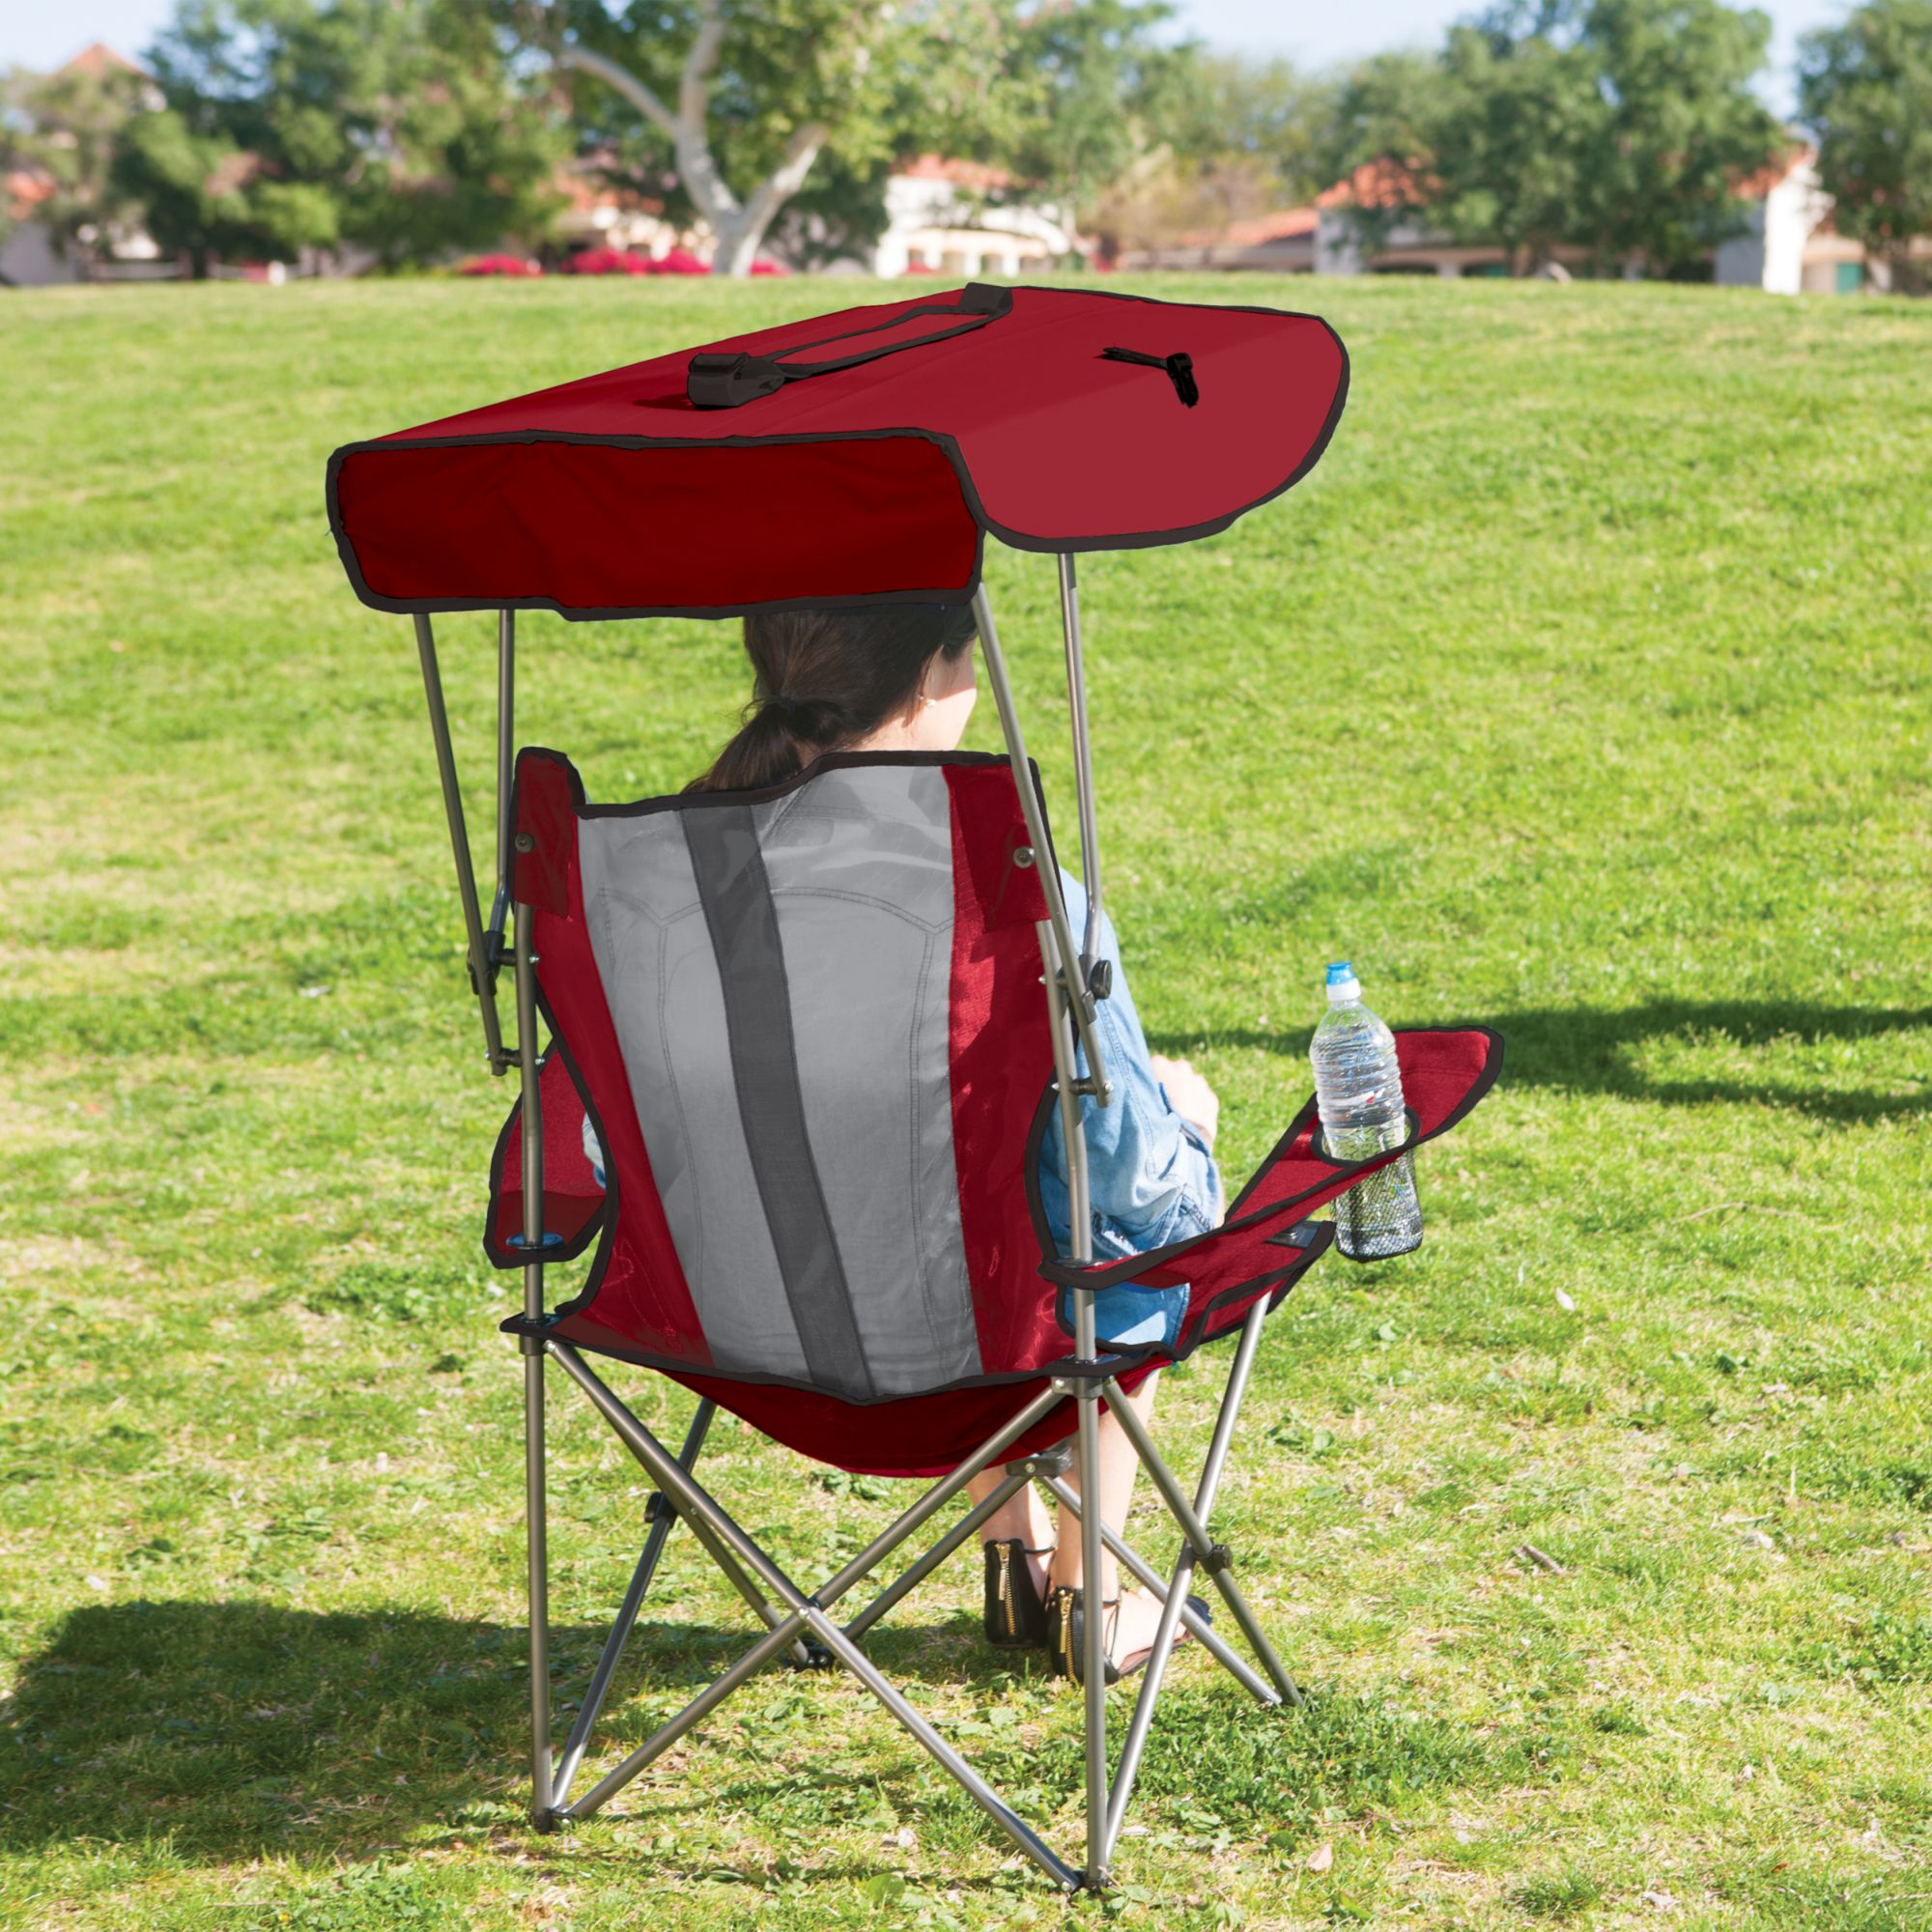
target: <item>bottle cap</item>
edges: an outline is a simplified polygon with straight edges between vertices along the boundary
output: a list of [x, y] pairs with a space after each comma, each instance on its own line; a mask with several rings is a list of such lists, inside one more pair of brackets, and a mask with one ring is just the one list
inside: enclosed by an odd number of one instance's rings
[[1326, 971], [1326, 989], [1330, 1005], [1359, 1000], [1362, 990], [1350, 961], [1331, 962]]

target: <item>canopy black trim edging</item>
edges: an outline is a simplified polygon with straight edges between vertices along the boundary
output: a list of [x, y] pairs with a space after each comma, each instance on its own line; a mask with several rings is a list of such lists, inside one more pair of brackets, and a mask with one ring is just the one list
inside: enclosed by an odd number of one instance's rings
[[[955, 439], [948, 433], [914, 427], [733, 437], [612, 437], [559, 431], [520, 431], [451, 437], [387, 437], [342, 445], [327, 460], [326, 508], [339, 557], [359, 602], [393, 615], [511, 610], [548, 610], [570, 621], [605, 621], [655, 616], [721, 619], [760, 612], [913, 602], [960, 602], [971, 598], [980, 586], [985, 534], [1024, 553], [1069, 554], [1165, 547], [1212, 536], [1298, 484], [1323, 456], [1343, 414], [1350, 388], [1351, 365], [1347, 346], [1332, 326], [1320, 316], [1260, 304], [1188, 304], [1119, 291], [1092, 290], [1092, 297], [1178, 309], [1208, 306], [1316, 324], [1329, 333], [1341, 359], [1336, 390], [1322, 427], [1300, 462], [1281, 483], [1223, 516], [1188, 526], [1102, 537], [1050, 539], [1016, 532], [988, 515]], [[349, 457], [362, 452], [553, 442], [622, 449], [753, 447], [915, 438], [933, 442], [949, 459], [980, 536], [967, 583], [846, 596], [832, 595], [702, 606], [653, 605], [594, 608], [559, 605], [554, 598], [389, 598], [370, 589], [355, 556], [339, 509], [338, 473]]]

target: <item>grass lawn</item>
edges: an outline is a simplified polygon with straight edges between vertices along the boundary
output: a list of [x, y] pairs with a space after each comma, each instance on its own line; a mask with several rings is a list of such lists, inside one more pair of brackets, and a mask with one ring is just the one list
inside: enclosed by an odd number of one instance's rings
[[[1270, 1325], [1223, 1514], [1265, 1619], [1316, 1696], [1305, 1716], [1262, 1714], [1197, 1653], [1182, 1653], [1108, 1900], [1059, 1901], [851, 1681], [763, 1676], [595, 1824], [549, 1838], [525, 1829], [518, 1363], [477, 1239], [486, 1151], [510, 1096], [482, 1071], [409, 626], [355, 603], [323, 518], [323, 461], [335, 443], [836, 300], [846, 285], [346, 285], [11, 294], [0, 303], [1, 1267], [0, 1516], [0, 1922], [44, 1928], [784, 1927], [830, 1925], [1663, 1926], [1901, 1932], [1932, 1925], [1932, 306], [1670, 289], [1360, 281], [1282, 289], [1332, 317], [1353, 351], [1354, 395], [1324, 465], [1292, 496], [1203, 545], [1094, 559], [1084, 573], [1106, 857], [1138, 1000], [1159, 1049], [1192, 1055], [1223, 1091], [1226, 1167], [1238, 1180], [1303, 1097], [1322, 963], [1349, 953], [1394, 1022], [1489, 1019], [1510, 1041], [1501, 1087], [1421, 1168], [1431, 1238], [1398, 1264], [1322, 1264]], [[746, 686], [731, 625], [571, 626], [525, 620], [522, 735], [572, 751], [601, 798], [676, 787], [721, 739]], [[1075, 1700], [977, 1642], [978, 1565], [955, 1564], [875, 1641], [878, 1658], [1064, 1848], [1075, 1840]], [[558, 1378], [554, 1569], [563, 1700], [576, 1693], [641, 1536], [642, 1486]], [[609, 1764], [745, 1643], [745, 1617], [679, 1532], [597, 1745]], [[892, 1509], [895, 1488], [810, 1470], [727, 1425], [708, 1480], [798, 1575], [820, 1575]], [[989, 574], [1062, 816], [1068, 795], [1048, 561], [995, 552]], [[494, 665], [488, 617], [440, 626], [460, 745], [481, 780]], [[1160, 1426], [1183, 1467], [1203, 1447], [1218, 1357], [1169, 1379]], [[678, 1428], [689, 1398], [623, 1373], [646, 1419]], [[1259, 282], [1175, 277], [1160, 294], [1254, 300]]]

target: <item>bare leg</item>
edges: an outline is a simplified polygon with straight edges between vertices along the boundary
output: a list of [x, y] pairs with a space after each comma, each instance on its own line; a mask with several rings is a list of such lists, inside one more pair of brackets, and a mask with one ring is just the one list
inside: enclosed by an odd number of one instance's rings
[[[1117, 1533], [1122, 1530], [1139, 1463], [1130, 1442], [1110, 1411], [1101, 1417], [1099, 1435], [1099, 1468], [1102, 1520]], [[1061, 1522], [1051, 1576], [1053, 1586], [1079, 1587], [1083, 1581], [1081, 1542], [1076, 1525], [1069, 1517]], [[1150, 1376], [1129, 1398], [1143, 1421], [1150, 1417], [1159, 1375]], [[1104, 1556], [1100, 1594], [1110, 1601], [1118, 1591], [1117, 1562], [1110, 1552]], [[1080, 1485], [1077, 1464], [1062, 1479], [1078, 1493]]]
[[[984, 1544], [1017, 1538], [1029, 1552], [1027, 1560], [1036, 1589], [1044, 1596], [1048, 1561], [1054, 1539], [1054, 1524], [1035, 1487], [1030, 1483], [1012, 1495], [981, 1527], [981, 1539]], [[976, 1503], [991, 1492], [1003, 1481], [1004, 1469], [994, 1464], [969, 1480], [966, 1493]]]
[[[1030, 1553], [1027, 1559], [1036, 1586], [1043, 1597], [1058, 1586], [1078, 1587], [1083, 1583], [1081, 1542], [1076, 1524], [1067, 1517], [1056, 1524], [1032, 1485], [1016, 1492], [981, 1528], [982, 1542], [1018, 1539]], [[1118, 1532], [1123, 1528], [1140, 1463], [1113, 1414], [1105, 1413], [1100, 1424], [1099, 1461], [1102, 1521]], [[1127, 1657], [1151, 1644], [1159, 1616], [1159, 1604], [1142, 1588], [1125, 1593], [1110, 1625], [1110, 1651], [1117, 1659]], [[1149, 1377], [1129, 1398], [1144, 1421], [1151, 1416], [1159, 1374]], [[977, 1502], [998, 1486], [1004, 1473], [997, 1465], [969, 1480], [968, 1495]], [[1117, 1562], [1110, 1553], [1105, 1558], [1099, 1598], [1110, 1605], [1120, 1594]], [[1065, 1480], [1078, 1492], [1078, 1469], [1067, 1472]]]
[[[1118, 1533], [1123, 1529], [1139, 1464], [1133, 1448], [1110, 1411], [1101, 1418], [1099, 1436], [1100, 1507], [1103, 1523]], [[1139, 1587], [1121, 1597], [1117, 1562], [1109, 1551], [1104, 1558], [1098, 1600], [1107, 1604], [1120, 1597], [1119, 1614], [1110, 1626], [1110, 1653], [1118, 1660], [1150, 1645], [1159, 1617], [1159, 1603]], [[1083, 1583], [1081, 1540], [1076, 1526], [1068, 1518], [1062, 1520], [1049, 1578], [1053, 1587], [1078, 1587]], [[1150, 1376], [1129, 1398], [1142, 1420], [1150, 1418], [1159, 1375]], [[1077, 1467], [1064, 1479], [1076, 1492], [1079, 1488]]]

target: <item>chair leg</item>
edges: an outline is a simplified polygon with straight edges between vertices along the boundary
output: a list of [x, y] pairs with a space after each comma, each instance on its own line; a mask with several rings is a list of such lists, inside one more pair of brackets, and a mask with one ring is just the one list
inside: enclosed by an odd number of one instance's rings
[[1003, 1831], [1065, 1890], [1074, 1890], [1080, 1884], [1094, 1885], [1093, 1868], [1084, 1874], [1073, 1871], [1024, 1823], [944, 1740], [838, 1626], [817, 1609], [809, 1606], [804, 1613], [820, 1640], [848, 1667]]
[[[1122, 1829], [1197, 1558], [1195, 1544], [1184, 1537], [1122, 1747], [1110, 1801], [1104, 1851], [1110, 1858]], [[1205, 1527], [1212, 1510], [1239, 1409], [1268, 1311], [1265, 1303], [1258, 1303], [1247, 1319], [1226, 1384], [1214, 1432], [1193, 1499], [1195, 1516]], [[1286, 1701], [1298, 1704], [1301, 1699], [1284, 1671], [1274, 1671]]]
[[[695, 1487], [689, 1476], [570, 1346], [553, 1341], [549, 1349], [560, 1366], [577, 1381], [594, 1406], [686, 1521], [693, 1535], [757, 1617], [771, 1630], [783, 1621], [773, 1601], [792, 1602], [801, 1594], [775, 1563], [746, 1538], [737, 1543], [728, 1540], [703, 1511], [688, 1509], [684, 1498]], [[791, 1646], [793, 1662], [801, 1668], [812, 1667], [813, 1660], [795, 1637]], [[681, 1479], [683, 1487], [668, 1483], [650, 1455], [653, 1449]]]
[[967, 1512], [952, 1528], [844, 1626], [847, 1636], [857, 1639], [930, 1574], [941, 1565], [1012, 1496], [1034, 1479], [1036, 1464], [1030, 1461], [1008, 1474], [999, 1487]]
[[[1184, 1605], [1178, 1614], [1187, 1632], [1260, 1702], [1271, 1707], [1283, 1702], [1277, 1692], [1242, 1661], [1212, 1625]], [[1102, 1535], [1105, 1548], [1158, 1602], [1166, 1603], [1169, 1588], [1151, 1564], [1110, 1527], [1103, 1525]], [[1080, 1496], [1067, 1484], [1051, 1475], [1041, 1478], [1060, 1505], [1078, 1520], [1080, 1517]]]
[[[1117, 1381], [1060, 1382], [1037, 1396], [810, 1597], [801, 1591], [691, 1475], [711, 1406], [701, 1405], [681, 1453], [674, 1459], [567, 1343], [526, 1344], [526, 1500], [530, 1537], [533, 1792], [542, 1825], [590, 1816], [760, 1668], [806, 1635], [855, 1674], [1016, 1845], [1065, 1889], [1104, 1889], [1171, 1652], [1183, 1625], [1264, 1703], [1303, 1701], [1231, 1575], [1227, 1549], [1209, 1539], [1208, 1526], [1261, 1334], [1264, 1311], [1257, 1309], [1244, 1329], [1193, 1498], [1182, 1492]], [[853, 1640], [957, 1548], [1004, 1498], [1032, 1477], [1041, 1480], [1080, 1522], [1084, 1581], [1093, 1595], [1083, 1661], [1087, 1861], [1079, 1871], [1063, 1861], [929, 1725]], [[768, 1627], [763, 1636], [725, 1672], [574, 1804], [567, 1789], [653, 1570], [668, 1524], [656, 1521], [554, 1779], [551, 1755], [545, 1537], [543, 1355], [554, 1354]], [[1075, 1398], [1081, 1495], [1063, 1483], [1048, 1458], [1029, 1459], [842, 1630], [830, 1616], [831, 1606], [1068, 1394]], [[1099, 1402], [1112, 1407], [1183, 1535], [1183, 1548], [1167, 1584], [1082, 1500], [1097, 1496]], [[1162, 1611], [1115, 1779], [1107, 1777], [1105, 1617], [1100, 1613], [1101, 1565], [1108, 1550], [1162, 1602]], [[1187, 1586], [1197, 1566], [1208, 1573], [1275, 1685], [1278, 1696], [1186, 1605]]]
[[[1084, 1877], [1059, 1858], [938, 1735], [828, 1614], [833, 1605], [1063, 1398], [1058, 1388], [1042, 1391], [810, 1597], [804, 1595], [567, 1344], [552, 1343], [551, 1350], [706, 1546], [723, 1550], [787, 1607], [784, 1615], [767, 1605], [771, 1628], [738, 1662], [580, 1799], [556, 1810], [555, 1818], [573, 1820], [590, 1816], [762, 1666], [807, 1632], [855, 1674], [1019, 1847], [1066, 1890], [1076, 1888]], [[1104, 1831], [1104, 1801], [1098, 1822]]]
[[1193, 1504], [1160, 1455], [1143, 1422], [1116, 1381], [1109, 1380], [1104, 1389], [1112, 1408], [1167, 1506], [1191, 1546], [1200, 1567], [1206, 1570], [1252, 1649], [1286, 1702], [1298, 1706], [1303, 1700], [1233, 1576], [1227, 1548], [1212, 1541]]
[[[605, 1641], [555, 1773], [553, 1804], [560, 1808], [566, 1802], [595, 1722], [653, 1577], [670, 1529], [677, 1517], [660, 1491], [651, 1495], [651, 1527], [612, 1626]], [[715, 1413], [715, 1404], [708, 1399], [698, 1402], [677, 1460], [687, 1471], [694, 1466]]]
[[553, 1803], [548, 1590], [544, 1352], [542, 1344], [525, 1341], [526, 1496], [530, 1689], [531, 1816], [541, 1830], [554, 1825]]
[[1077, 1449], [1082, 1497], [1094, 1499], [1094, 1506], [1081, 1511], [1082, 1579], [1085, 1602], [1083, 1674], [1085, 1754], [1086, 1850], [1085, 1887], [1097, 1891], [1106, 1886], [1105, 1840], [1108, 1801], [1106, 1735], [1106, 1621], [1102, 1597], [1103, 1544], [1098, 1454], [1099, 1404], [1092, 1379], [1083, 1381], [1079, 1394]]

